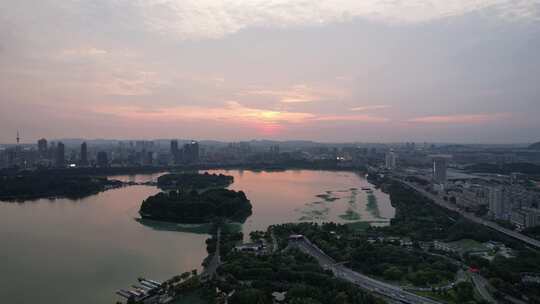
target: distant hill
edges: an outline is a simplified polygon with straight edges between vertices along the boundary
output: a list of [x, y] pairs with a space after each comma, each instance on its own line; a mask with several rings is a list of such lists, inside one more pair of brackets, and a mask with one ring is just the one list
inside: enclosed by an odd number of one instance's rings
[[536, 142], [538, 143], [535, 143], [529, 146], [529, 149], [540, 150], [540, 142]]

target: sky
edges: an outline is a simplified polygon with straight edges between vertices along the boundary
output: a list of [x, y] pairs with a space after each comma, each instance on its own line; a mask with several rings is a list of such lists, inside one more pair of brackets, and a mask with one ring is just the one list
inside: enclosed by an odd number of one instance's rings
[[0, 143], [13, 143], [18, 129], [24, 143], [41, 138], [97, 138], [120, 139], [184, 138], [235, 141], [253, 139], [295, 140], [300, 139], [328, 142], [397, 142], [526, 143], [540, 140], [540, 2], [536, 0], [219, 0], [0, 0]]

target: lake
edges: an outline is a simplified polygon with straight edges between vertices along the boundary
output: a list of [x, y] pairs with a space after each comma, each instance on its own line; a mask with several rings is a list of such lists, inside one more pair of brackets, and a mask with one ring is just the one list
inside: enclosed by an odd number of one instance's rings
[[[128, 288], [140, 276], [158, 280], [163, 280], [182, 272], [200, 268], [201, 261], [206, 257], [205, 242], [208, 235], [173, 231], [143, 225], [136, 221], [138, 210], [143, 199], [158, 192], [158, 188], [147, 186], [132, 186], [111, 190], [79, 200], [60, 199], [52, 200], [44, 199], [20, 203], [4, 202], [0, 203], [0, 285], [0, 300], [12, 304], [39, 303], [43, 304], [74, 303], [84, 304], [113, 303], [119, 299], [114, 293], [118, 288]], [[338, 222], [371, 221], [384, 225], [395, 214], [387, 195], [373, 188], [373, 198], [369, 199], [369, 193], [361, 188], [372, 187], [362, 176], [347, 172], [292, 170], [280, 172], [261, 172], [234, 170], [214, 170], [210, 172], [234, 175], [235, 181], [229, 188], [245, 191], [253, 206], [253, 214], [243, 226], [244, 234], [254, 230], [264, 230], [270, 224], [303, 221], [331, 221]], [[142, 182], [155, 180], [159, 174], [110, 177], [126, 181]]]

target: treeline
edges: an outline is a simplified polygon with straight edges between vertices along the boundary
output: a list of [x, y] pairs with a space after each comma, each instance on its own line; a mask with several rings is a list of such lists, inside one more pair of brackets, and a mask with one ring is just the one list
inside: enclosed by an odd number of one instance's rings
[[489, 173], [500, 174], [509, 174], [515, 172], [532, 175], [540, 175], [540, 165], [532, 163], [515, 163], [501, 164], [479, 163], [481, 164], [476, 164], [465, 167], [466, 171], [473, 172]]
[[16, 200], [35, 199], [51, 197], [57, 197], [80, 198], [94, 194], [108, 189], [122, 186], [121, 182], [114, 180], [109, 180], [104, 177], [80, 176], [57, 174], [50, 174], [36, 173], [31, 175], [0, 176], [0, 199], [7, 200]]
[[209, 188], [227, 187], [234, 182], [234, 178], [231, 176], [220, 174], [210, 174], [207, 172], [201, 174], [194, 172], [192, 173], [178, 173], [166, 174], [159, 177], [157, 181], [158, 185], [161, 189], [181, 189], [182, 191], [199, 190]]
[[154, 166], [130, 166], [128, 167], [87, 167], [65, 168], [39, 168], [35, 170], [21, 170], [14, 168], [0, 170], [0, 176], [26, 176], [30, 175], [32, 176], [36, 175], [67, 176], [101, 176], [131, 174], [136, 174], [155, 173], [164, 171], [166, 168]]
[[430, 286], [453, 281], [458, 268], [456, 265], [441, 257], [430, 255], [419, 250], [405, 250], [398, 246], [385, 244], [362, 242], [358, 247], [354, 248], [350, 265], [355, 270], [365, 274], [380, 277], [386, 280], [401, 282], [405, 281], [411, 283], [416, 286]]
[[150, 197], [143, 201], [139, 213], [144, 218], [184, 223], [206, 223], [214, 221], [217, 218], [223, 218], [231, 221], [244, 222], [252, 213], [252, 206], [244, 192], [225, 189], [212, 189], [201, 193], [194, 191], [188, 192], [172, 191], [168, 193], [160, 193]]

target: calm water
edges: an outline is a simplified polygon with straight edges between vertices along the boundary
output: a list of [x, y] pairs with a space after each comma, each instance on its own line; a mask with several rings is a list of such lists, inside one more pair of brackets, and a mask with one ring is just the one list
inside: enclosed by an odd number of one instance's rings
[[[113, 303], [118, 299], [113, 292], [119, 288], [128, 288], [140, 276], [162, 280], [184, 271], [200, 267], [200, 263], [206, 255], [205, 242], [207, 235], [154, 229], [140, 224], [134, 219], [142, 200], [158, 191], [155, 187], [134, 186], [109, 191], [79, 200], [40, 200], [21, 203], [0, 203], [0, 303], [20, 304], [33, 303], [47, 304], [72, 303], [88, 304], [103, 303]], [[375, 191], [378, 203], [379, 217], [366, 210], [366, 194], [359, 189], [370, 185], [362, 178], [352, 173], [317, 171], [256, 172], [246, 171], [218, 171], [235, 176], [235, 182], [231, 188], [245, 191], [254, 206], [254, 213], [243, 227], [245, 232], [264, 229], [270, 224], [312, 219], [316, 221], [332, 220], [345, 221], [339, 217], [350, 208], [364, 220], [374, 220], [381, 221], [393, 217], [394, 211], [390, 206], [386, 195]], [[126, 181], [142, 182], [156, 179], [160, 174], [113, 177]], [[324, 194], [330, 191], [331, 203], [315, 196]], [[359, 188], [354, 195], [349, 188]]]
[[[342, 223], [358, 221], [367, 221], [372, 222], [376, 225], [383, 225], [395, 216], [395, 210], [391, 205], [388, 195], [374, 188], [364, 177], [354, 173], [346, 172], [299, 170], [291, 170], [280, 172], [262, 172], [234, 170], [215, 170], [209, 172], [220, 173], [234, 176], [234, 183], [230, 188], [236, 190], [243, 190], [253, 205], [253, 214], [245, 223], [243, 229], [245, 234], [255, 230], [265, 230], [270, 224], [304, 221], [327, 222], [331, 221]], [[367, 193], [360, 188], [372, 188], [377, 201], [378, 217], [367, 209]], [[353, 220], [347, 220], [340, 217], [346, 214], [348, 209], [360, 218]], [[316, 195], [327, 195], [332, 201], [326, 200]]]

